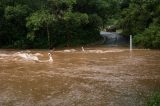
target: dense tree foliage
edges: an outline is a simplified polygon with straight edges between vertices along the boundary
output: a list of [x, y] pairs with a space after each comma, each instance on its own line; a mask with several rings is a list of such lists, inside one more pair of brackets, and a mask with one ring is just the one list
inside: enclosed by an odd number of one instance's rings
[[139, 46], [142, 47], [149, 48], [153, 48], [160, 49], [160, 12], [160, 1], [158, 0], [125, 0], [122, 2], [121, 9], [121, 18], [119, 22], [120, 28], [124, 29], [123, 30], [123, 35], [134, 35], [134, 43]]
[[159, 40], [160, 29], [159, 31], [160, 23], [160, 0], [0, 0], [0, 47], [23, 48], [48, 48], [70, 46], [82, 45], [94, 42], [100, 39], [99, 32], [104, 29], [108, 26], [112, 25], [117, 27], [118, 29], [122, 29], [122, 35], [127, 36], [131, 34], [134, 35], [134, 40], [135, 44], [142, 47], [159, 49], [160, 39]]
[[89, 43], [96, 41], [100, 38], [99, 34], [100, 30], [104, 25], [104, 24], [109, 16], [110, 18], [113, 14], [108, 10], [111, 9], [111, 3], [108, 3], [107, 0], [95, 0], [97, 1], [89, 0], [29, 0], [0, 0], [0, 45], [1, 47], [30, 48], [47, 48], [47, 47], [51, 48], [59, 46], [68, 46], [81, 45]]

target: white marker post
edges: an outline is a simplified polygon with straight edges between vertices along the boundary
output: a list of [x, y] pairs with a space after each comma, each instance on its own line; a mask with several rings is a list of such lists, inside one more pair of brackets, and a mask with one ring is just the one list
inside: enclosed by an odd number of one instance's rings
[[131, 52], [133, 47], [132, 46], [132, 35], [130, 35], [130, 50]]

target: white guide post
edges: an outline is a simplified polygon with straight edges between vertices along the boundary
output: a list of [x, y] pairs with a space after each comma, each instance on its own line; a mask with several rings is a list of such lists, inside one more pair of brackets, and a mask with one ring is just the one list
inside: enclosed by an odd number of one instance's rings
[[131, 52], [133, 48], [132, 41], [132, 35], [130, 35], [130, 50]]

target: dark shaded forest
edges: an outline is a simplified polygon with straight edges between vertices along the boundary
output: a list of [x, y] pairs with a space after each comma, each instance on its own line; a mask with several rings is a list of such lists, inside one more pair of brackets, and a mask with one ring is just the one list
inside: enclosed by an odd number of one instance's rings
[[101, 39], [100, 35], [100, 31], [105, 29], [109, 26], [113, 26], [120, 30], [122, 35], [128, 37], [126, 36], [133, 35], [134, 37], [134, 44], [138, 47], [159, 49], [160, 47], [160, 4], [159, 0], [98, 0], [0, 0], [0, 48], [19, 48], [23, 49], [42, 48], [67, 47], [83, 45], [93, 43]]

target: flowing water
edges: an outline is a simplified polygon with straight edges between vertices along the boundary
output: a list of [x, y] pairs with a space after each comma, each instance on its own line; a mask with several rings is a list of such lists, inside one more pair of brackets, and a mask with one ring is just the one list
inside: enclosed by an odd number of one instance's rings
[[[16, 51], [17, 50], [0, 50], [0, 106], [145, 106], [146, 98], [153, 92], [160, 89], [160, 51], [152, 50], [148, 50], [138, 49], [131, 52], [125, 48], [115, 48], [95, 47], [93, 48], [83, 48], [86, 50], [77, 49], [61, 50], [53, 51], [55, 52], [44, 50]], [[53, 62], [48, 61], [48, 52], [51, 52], [53, 58]]]

